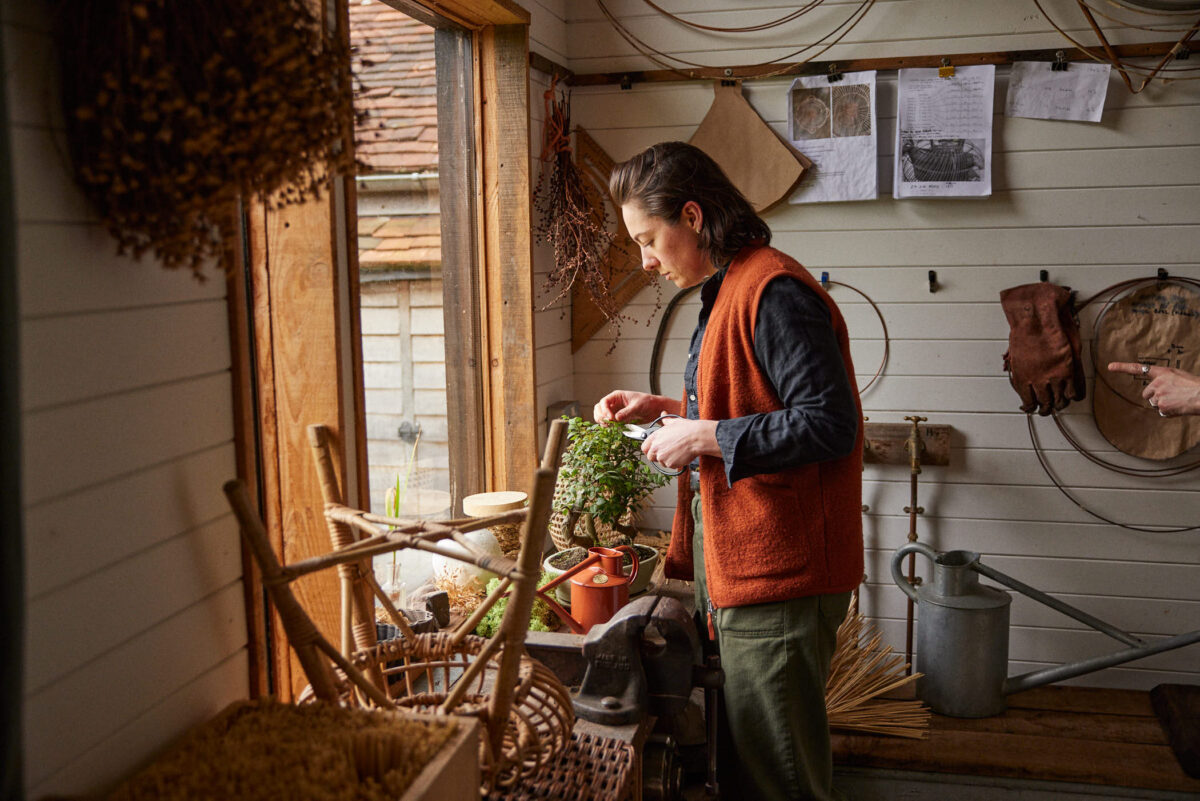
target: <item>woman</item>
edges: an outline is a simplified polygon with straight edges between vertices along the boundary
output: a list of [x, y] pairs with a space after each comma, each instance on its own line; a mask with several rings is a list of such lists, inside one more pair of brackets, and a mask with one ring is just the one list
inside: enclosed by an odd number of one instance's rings
[[863, 570], [861, 507], [862, 425], [845, 324], [835, 304], [801, 264], [769, 245], [772, 232], [713, 161], [691, 145], [671, 141], [656, 145], [613, 169], [609, 189], [630, 234], [641, 249], [643, 266], [685, 288], [703, 282], [700, 314], [684, 369], [684, 401], [627, 390], [612, 391], [594, 406], [594, 419], [638, 422], [675, 412], [642, 446], [647, 457], [673, 469], [692, 467], [682, 475], [666, 570], [669, 577], [695, 580], [698, 608], [719, 651], [726, 676], [724, 698], [732, 748], [721, 781], [738, 788], [738, 798], [785, 799], [840, 799], [831, 786], [832, 764], [823, 693], [838, 629]]

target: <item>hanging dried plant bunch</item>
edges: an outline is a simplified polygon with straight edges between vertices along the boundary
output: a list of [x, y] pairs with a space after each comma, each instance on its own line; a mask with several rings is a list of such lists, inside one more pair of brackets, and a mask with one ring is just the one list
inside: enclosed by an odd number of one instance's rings
[[552, 245], [555, 263], [546, 280], [547, 288], [557, 293], [545, 306], [550, 306], [565, 296], [578, 284], [614, 328], [619, 339], [620, 325], [624, 318], [612, 294], [607, 259], [615, 235], [608, 229], [608, 215], [604, 203], [591, 203], [585, 181], [573, 158], [570, 143], [570, 98], [568, 93], [556, 94], [556, 81], [545, 94], [546, 108], [541, 159], [543, 165], [533, 196], [533, 204], [536, 217], [534, 231], [536, 239]]
[[260, 198], [273, 208], [317, 196], [331, 174], [350, 172], [355, 167], [349, 143], [354, 127], [349, 46], [326, 31], [305, 0], [109, 0], [88, 0], [63, 9], [58, 16], [65, 123], [76, 178], [124, 252], [138, 257], [150, 251], [166, 268], [188, 267], [200, 279], [203, 264], [219, 254], [237, 199]]

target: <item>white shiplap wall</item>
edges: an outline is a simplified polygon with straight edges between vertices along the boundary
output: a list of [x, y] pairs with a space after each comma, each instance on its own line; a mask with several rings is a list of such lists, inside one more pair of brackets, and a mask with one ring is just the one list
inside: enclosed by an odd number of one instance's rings
[[[997, 299], [1000, 289], [1037, 280], [1040, 268], [1086, 297], [1120, 280], [1166, 268], [1174, 274], [1200, 279], [1200, 82], [1179, 82], [1132, 96], [1114, 74], [1101, 124], [1050, 122], [1002, 117], [1008, 69], [997, 72], [993, 197], [982, 200], [895, 200], [890, 197], [896, 90], [895, 71], [879, 77], [880, 199], [871, 202], [777, 207], [766, 215], [778, 245], [814, 271], [861, 289], [880, 305], [891, 335], [891, 357], [884, 377], [862, 399], [872, 421], [897, 422], [914, 413], [954, 428], [950, 467], [927, 467], [921, 475], [919, 536], [937, 549], [977, 549], [992, 566], [1147, 639], [1200, 628], [1200, 532], [1140, 534], [1097, 522], [1059, 494], [1038, 465], [1015, 395], [1000, 368], [1009, 332]], [[1064, 42], [1026, 0], [880, 0], [845, 41], [820, 58], [833, 59], [1062, 47]], [[713, 89], [705, 82], [575, 88], [572, 121], [584, 127], [618, 161], [661, 139], [689, 139], [709, 107]], [[1195, 472], [1163, 481], [1137, 480], [1096, 468], [1075, 453], [1051, 424], [1036, 421], [1053, 467], [1081, 500], [1109, 518], [1139, 524], [1200, 524], [1200, 479]], [[862, 603], [895, 648], [904, 649], [904, 598], [887, 577], [890, 553], [906, 540], [908, 468], [869, 466], [864, 477], [868, 582]], [[657, 48], [712, 65], [750, 64], [787, 53], [830, 25], [789, 26], [758, 34], [704, 35], [660, 19], [641, 0], [605, 0], [610, 8]], [[1013, 607], [1010, 673], [1112, 652], [1120, 644], [1020, 596]], [[611, 388], [647, 389], [653, 327], [627, 326], [613, 355], [604, 332], [573, 357], [574, 393], [586, 408]], [[591, 2], [567, 5], [566, 65], [581, 73], [653, 68], [615, 33]], [[1161, 682], [1200, 680], [1200, 654], [1195, 646], [1079, 678], [1081, 684], [1147, 689]], [[860, 386], [872, 376], [882, 351], [882, 329], [870, 307], [851, 291], [833, 287], [849, 323]], [[736, 4], [724, 0], [676, 0], [667, 8], [709, 25], [745, 25], [778, 17], [795, 6], [778, 0]], [[698, 305], [694, 295], [674, 315], [663, 360], [662, 387], [673, 395]], [[785, 132], [787, 78], [750, 81], [744, 90], [752, 105], [777, 131]], [[1067, 420], [1087, 445], [1108, 458], [1119, 457], [1095, 431], [1088, 403], [1073, 406]], [[669, 528], [674, 489], [658, 492], [645, 523]], [[1074, 2], [1044, 2], [1056, 19], [1087, 35]], [[565, 338], [539, 317], [538, 355]], [[631, 307], [641, 320], [654, 310], [653, 290], [646, 290]], [[829, 0], [819, 14], [844, 17], [853, 4]], [[1121, 33], [1118, 42], [1162, 39], [1164, 34]], [[937, 269], [939, 292], [928, 293], [927, 270]]]
[[4, 2], [3, 37], [17, 214], [27, 608], [24, 704], [25, 781], [28, 796], [94, 793], [138, 765], [189, 727], [248, 693], [245, 618], [237, 527], [220, 492], [221, 483], [235, 474], [225, 281], [213, 270], [207, 282], [115, 255], [115, 243], [103, 230], [70, 179], [54, 86], [48, 3]]

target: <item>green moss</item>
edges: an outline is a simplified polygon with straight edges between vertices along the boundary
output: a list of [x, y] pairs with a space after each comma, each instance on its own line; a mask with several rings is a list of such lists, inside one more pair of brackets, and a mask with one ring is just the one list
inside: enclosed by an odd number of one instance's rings
[[[498, 631], [506, 609], [508, 601], [508, 597], [501, 597], [485, 615], [475, 629], [476, 634], [489, 639]], [[547, 604], [539, 598], [535, 598], [530, 619], [529, 630], [534, 631], [551, 631], [550, 625], [556, 619]], [[487, 583], [486, 591], [489, 596], [500, 584], [500, 578], [493, 578]], [[540, 588], [549, 582], [553, 577], [546, 573], [542, 573], [539, 579], [538, 586]]]

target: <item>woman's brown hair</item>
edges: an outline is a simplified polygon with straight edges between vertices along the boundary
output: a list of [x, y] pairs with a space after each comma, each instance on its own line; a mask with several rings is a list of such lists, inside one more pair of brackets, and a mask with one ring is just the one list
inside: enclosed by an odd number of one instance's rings
[[665, 219], [672, 224], [679, 221], [685, 203], [695, 201], [703, 212], [699, 246], [708, 253], [716, 267], [722, 267], [748, 244], [769, 244], [772, 231], [714, 161], [700, 149], [682, 142], [663, 142], [649, 148], [613, 169], [608, 186], [614, 203], [618, 207], [637, 202], [647, 214]]

